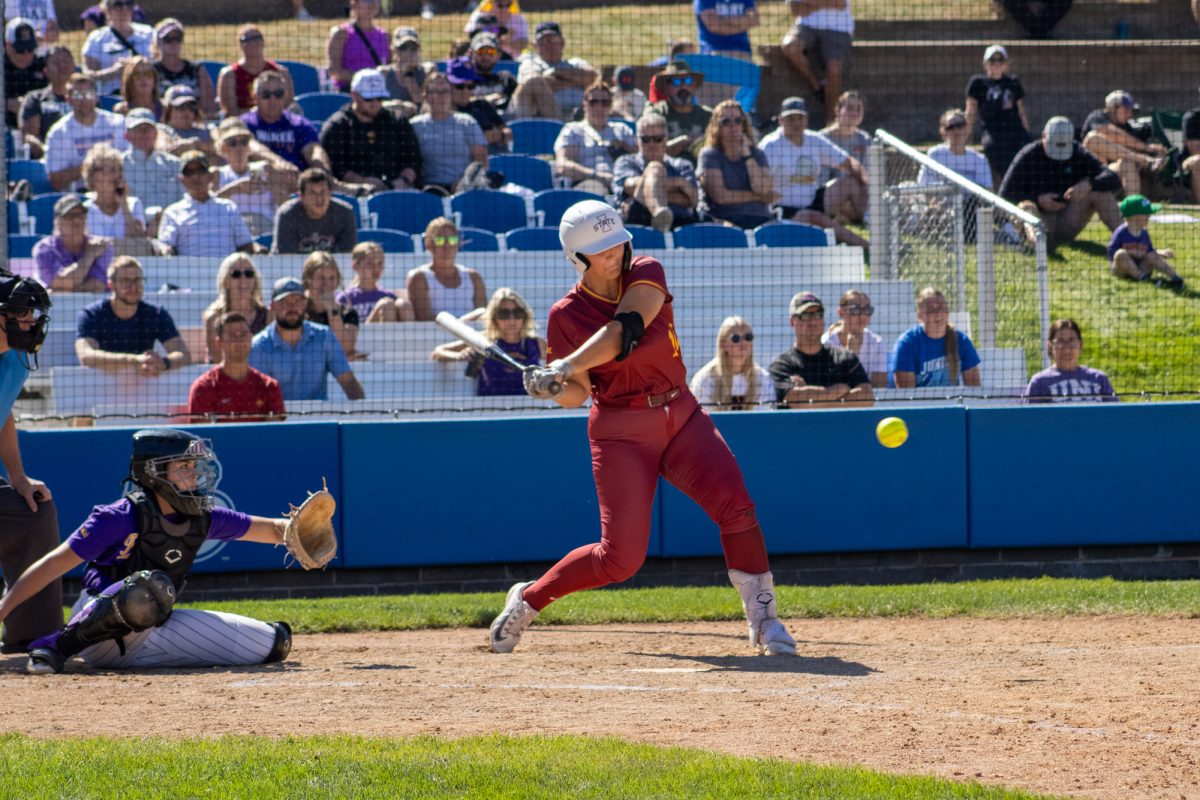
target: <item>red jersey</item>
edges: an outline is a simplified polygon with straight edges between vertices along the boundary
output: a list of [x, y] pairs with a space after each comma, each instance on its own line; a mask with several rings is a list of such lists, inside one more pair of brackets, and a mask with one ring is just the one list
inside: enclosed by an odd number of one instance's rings
[[243, 380], [233, 380], [218, 365], [204, 373], [193, 382], [189, 394], [188, 413], [192, 415], [216, 415], [223, 417], [238, 415], [235, 419], [223, 419], [220, 421], [235, 421], [258, 422], [264, 421], [267, 414], [282, 416], [285, 412], [283, 397], [278, 381], [252, 368]]
[[636, 284], [649, 284], [661, 289], [666, 299], [658, 314], [647, 328], [640, 342], [624, 361], [614, 360], [589, 370], [594, 402], [601, 403], [608, 401], [620, 405], [640, 396], [660, 394], [675, 388], [686, 387], [686, 373], [673, 323], [672, 296], [667, 289], [663, 266], [658, 260], [644, 256], [634, 257], [630, 270], [622, 274], [618, 298], [611, 300], [597, 295], [580, 282], [550, 310], [547, 327], [547, 361], [565, 357], [575, 351], [597, 331], [613, 320], [625, 291]]
[[235, 62], [232, 69], [235, 80], [235, 86], [236, 102], [239, 109], [247, 109], [256, 107], [256, 98], [252, 91], [253, 81], [263, 72], [270, 70], [285, 72], [276, 62], [266, 58], [263, 70], [257, 73], [250, 73], [241, 62]]

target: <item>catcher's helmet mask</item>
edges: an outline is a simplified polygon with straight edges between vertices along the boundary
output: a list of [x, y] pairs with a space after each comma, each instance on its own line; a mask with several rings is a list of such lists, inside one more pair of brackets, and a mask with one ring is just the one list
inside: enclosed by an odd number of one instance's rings
[[[45, 339], [50, 321], [48, 312], [52, 304], [47, 290], [36, 281], [0, 270], [0, 315], [3, 319], [5, 338], [10, 349], [24, 354], [20, 362], [30, 371], [38, 369], [36, 355]], [[25, 317], [32, 312], [31, 318], [23, 322], [29, 327], [24, 327], [21, 317]]]
[[[200, 516], [210, 511], [222, 471], [210, 440], [198, 437], [184, 431], [168, 429], [144, 429], [134, 434], [129, 478], [147, 491], [160, 496], [178, 512], [187, 516]], [[194, 486], [180, 486], [167, 478], [169, 464], [179, 461], [194, 461], [193, 474]]]

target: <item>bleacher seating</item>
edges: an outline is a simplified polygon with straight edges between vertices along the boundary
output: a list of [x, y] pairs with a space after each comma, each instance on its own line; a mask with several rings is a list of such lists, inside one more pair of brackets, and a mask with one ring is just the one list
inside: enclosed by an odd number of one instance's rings
[[373, 227], [384, 228], [403, 231], [412, 234], [423, 234], [429, 222], [447, 213], [443, 199], [430, 193], [415, 191], [388, 191], [372, 195], [367, 201], [367, 211]]
[[529, 220], [527, 207], [524, 198], [518, 195], [484, 189], [474, 189], [451, 196], [449, 203], [450, 209], [457, 217], [459, 226], [484, 229], [496, 233], [502, 233], [527, 226]]
[[667, 249], [666, 235], [662, 232], [650, 227], [637, 225], [627, 225], [626, 227], [632, 237], [632, 245], [635, 251]]
[[594, 200], [605, 202], [605, 198], [592, 193], [574, 189], [551, 189], [537, 193], [534, 198], [534, 210], [540, 219], [539, 225], [557, 228], [564, 212], [571, 206], [579, 202], [587, 200]]
[[816, 247], [833, 246], [835, 243], [832, 231], [808, 224], [783, 221], [766, 224], [758, 227], [752, 233], [754, 247]]
[[386, 253], [415, 253], [415, 245], [411, 235], [402, 231], [384, 228], [364, 228], [357, 231], [357, 239], [359, 243], [370, 241], [380, 244]]
[[496, 171], [505, 175], [508, 182], [525, 187], [535, 192], [543, 191], [554, 187], [553, 169], [548, 161], [527, 155], [513, 154], [490, 156], [488, 165], [489, 171]]
[[273, 234], [262, 234], [254, 238], [255, 243], [260, 245], [268, 251], [270, 250], [273, 243]]
[[358, 198], [347, 194], [334, 192], [333, 197], [342, 201], [349, 205], [354, 212], [356, 227], [359, 228], [365, 227], [363, 220], [363, 215], [361, 205]]
[[522, 154], [534, 156], [543, 155], [553, 155], [554, 143], [563, 126], [562, 121], [540, 118], [511, 120], [508, 125], [513, 135], [512, 152], [516, 154]]
[[323, 122], [351, 101], [349, 95], [335, 92], [325, 92], [317, 91], [297, 95], [296, 101], [300, 106], [305, 117], [319, 128]]
[[201, 67], [208, 73], [213, 83], [214, 89], [217, 85], [221, 70], [227, 65], [222, 62], [211, 60], [203, 60], [197, 63]]
[[44, 162], [30, 159], [15, 159], [7, 161], [7, 181], [12, 182], [23, 180], [28, 180], [33, 195], [47, 194], [53, 192]]
[[52, 192], [34, 197], [26, 203], [26, 213], [35, 220], [33, 233], [48, 234], [53, 231], [54, 217], [54, 206], [64, 194]]
[[[287, 69], [292, 79], [294, 94], [298, 97], [303, 94], [321, 92], [320, 72], [316, 67], [306, 63], [297, 61], [279, 59], [275, 62]], [[344, 95], [348, 103], [350, 95]]]
[[705, 78], [705, 85], [714, 84], [725, 84], [737, 86], [734, 98], [747, 114], [754, 114], [761, 86], [761, 68], [753, 62], [724, 56], [705, 54], [683, 54], [678, 57], [685, 61], [691, 69], [703, 74]]
[[466, 226], [459, 226], [459, 235], [460, 239], [459, 248], [460, 252], [478, 253], [483, 252], [500, 252], [501, 248], [498, 237], [492, 231]]
[[713, 223], [698, 223], [677, 228], [672, 235], [675, 248], [689, 249], [738, 248], [748, 246], [747, 236], [744, 230]]
[[12, 235], [8, 237], [8, 254], [10, 258], [28, 258], [32, 256], [33, 247], [44, 237], [39, 234], [34, 234], [30, 235]]
[[560, 251], [562, 247], [558, 235], [557, 228], [533, 227], [527, 227], [509, 231], [505, 236], [505, 245], [507, 251]]

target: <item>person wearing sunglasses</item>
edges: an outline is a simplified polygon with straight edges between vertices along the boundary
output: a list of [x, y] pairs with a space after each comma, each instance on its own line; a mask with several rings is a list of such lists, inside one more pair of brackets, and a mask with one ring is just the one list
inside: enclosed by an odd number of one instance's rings
[[226, 162], [217, 170], [216, 196], [232, 201], [237, 207], [253, 236], [271, 233], [277, 208], [286, 201], [295, 189], [297, 173], [294, 169], [280, 170], [273, 163], [261, 160], [251, 161], [251, 143], [254, 137], [240, 118], [232, 117], [221, 121], [216, 136], [218, 153]]
[[4, 84], [6, 125], [10, 130], [18, 125], [18, 115], [23, 95], [46, 87], [48, 80], [45, 57], [37, 53], [38, 39], [34, 25], [29, 19], [18, 16], [9, 20], [5, 28], [4, 57]]
[[81, 49], [86, 74], [92, 77], [100, 94], [116, 94], [120, 88], [120, 79], [126, 61], [137, 55], [150, 58], [154, 33], [151, 26], [134, 21], [134, 5], [132, 0], [103, 0], [101, 6], [107, 17], [108, 24], [91, 31]]
[[[949, 109], [942, 114], [939, 120], [939, 131], [943, 143], [932, 147], [927, 154], [931, 159], [989, 191], [993, 189], [993, 177], [991, 169], [985, 156], [973, 149], [967, 147], [970, 130], [965, 112], [960, 109]], [[964, 205], [964, 225], [966, 240], [969, 244], [975, 240], [977, 202], [973, 194], [962, 192]], [[928, 186], [943, 184], [948, 182], [934, 171], [923, 166], [918, 174], [917, 185]], [[948, 205], [953, 199], [944, 195], [929, 195], [927, 199], [930, 214], [937, 212], [939, 206]]]
[[264, 329], [271, 320], [271, 315], [262, 298], [261, 275], [252, 258], [244, 253], [233, 253], [223, 259], [219, 267], [216, 278], [217, 298], [202, 313], [209, 363], [219, 363], [223, 357], [217, 326], [225, 314], [235, 312], [242, 315], [253, 335]]
[[477, 271], [457, 264], [456, 258], [461, 242], [461, 235], [454, 221], [446, 217], [437, 217], [429, 223], [424, 233], [424, 246], [430, 257], [430, 261], [410, 271], [406, 277], [406, 290], [417, 321], [432, 321], [440, 311], [446, 311], [461, 318], [475, 319], [488, 302], [484, 281]]
[[610, 121], [609, 116], [612, 109], [612, 89], [602, 81], [597, 81], [588, 88], [584, 95], [585, 115], [583, 120], [566, 124], [559, 133], [554, 145], [556, 172], [569, 181], [572, 188], [603, 196], [611, 195], [613, 188], [613, 170], [616, 159], [625, 154], [638, 152], [634, 132], [625, 123]]
[[[494, 292], [483, 314], [484, 336], [513, 358], [526, 366], [539, 366], [545, 360], [546, 342], [535, 334], [535, 324], [532, 312], [525, 300], [515, 290], [505, 287]], [[476, 394], [480, 396], [525, 395], [521, 371], [495, 359], [483, 359], [464, 342], [460, 340], [436, 346], [431, 354], [432, 360], [439, 362], [469, 362], [467, 376], [476, 378]]]
[[160, 21], [154, 28], [155, 43], [159, 58], [152, 63], [159, 77], [160, 92], [164, 92], [174, 85], [183, 85], [192, 89], [197, 95], [201, 110], [210, 119], [220, 111], [216, 101], [216, 91], [214, 83], [207, 70], [198, 64], [183, 57], [184, 39], [184, 26], [176, 19], [168, 17]]
[[52, 188], [58, 192], [82, 189], [81, 176], [83, 159], [90, 147], [102, 141], [110, 142], [117, 150], [124, 152], [129, 146], [125, 138], [125, 124], [122, 117], [98, 107], [95, 82], [84, 73], [76, 73], [69, 79], [67, 96], [72, 110], [57, 122], [47, 133], [45, 164]]
[[424, 190], [449, 195], [472, 185], [486, 171], [488, 156], [487, 140], [478, 122], [470, 115], [455, 111], [452, 96], [452, 85], [446, 75], [440, 72], [429, 76], [426, 87], [426, 106], [428, 111], [413, 118], [411, 124], [420, 144]]
[[255, 253], [259, 251], [236, 205], [230, 201], [211, 194], [213, 177], [208, 156], [197, 150], [187, 152], [181, 157], [179, 179], [186, 193], [182, 199], [164, 209], [159, 225], [158, 240], [169, 249], [169, 254], [188, 256], [223, 257], [235, 251]]
[[503, 45], [503, 49], [511, 53], [521, 53], [529, 46], [529, 28], [525, 15], [521, 12], [518, 0], [481, 0], [470, 15], [463, 30], [471, 37], [488, 23], [499, 30], [498, 37]]
[[472, 67], [479, 77], [474, 92], [475, 98], [485, 100], [503, 114], [507, 113], [512, 99], [518, 86], [516, 77], [507, 70], [496, 72], [495, 68], [501, 57], [499, 41], [495, 34], [488, 32], [481, 32], [472, 37], [468, 54]]
[[702, 191], [702, 205], [711, 218], [732, 226], [751, 230], [775, 219], [769, 207], [781, 197], [775, 189], [767, 157], [754, 143], [754, 132], [741, 106], [733, 99], [723, 101], [715, 108], [705, 135], [705, 146], [699, 157], [699, 178]]
[[887, 368], [888, 348], [881, 338], [867, 327], [874, 312], [869, 296], [860, 290], [852, 289], [845, 292], [841, 297], [838, 310], [838, 320], [831, 325], [822, 336], [822, 343], [846, 349], [856, 355], [866, 371], [874, 388], [882, 389], [887, 387]]
[[385, 105], [407, 119], [417, 114], [424, 101], [423, 87], [427, 76], [422, 61], [420, 36], [416, 28], [400, 25], [393, 30], [391, 41], [391, 58], [389, 62], [379, 67], [378, 71], [384, 78], [388, 96]]
[[667, 155], [684, 158], [694, 165], [713, 111], [695, 100], [696, 93], [704, 82], [704, 75], [690, 69], [685, 61], [674, 61], [663, 71], [655, 75], [652, 84], [651, 102], [644, 113], [658, 113], [666, 119], [668, 128]]
[[161, 98], [158, 74], [149, 59], [141, 56], [136, 56], [127, 60], [121, 76], [121, 100], [117, 102], [113, 108], [114, 113], [125, 116], [130, 110], [141, 108], [151, 110], [157, 117], [162, 115], [164, 108]]
[[367, 192], [410, 189], [419, 184], [423, 163], [419, 141], [409, 121], [386, 105], [388, 94], [385, 78], [378, 70], [367, 68], [356, 72], [351, 85], [351, 102], [328, 118], [322, 126], [319, 141], [331, 162], [335, 179], [345, 184], [360, 186]]
[[1003, 45], [993, 44], [986, 48], [983, 57], [983, 72], [972, 76], [966, 89], [965, 110], [969, 135], [973, 133], [977, 122], [982, 122], [980, 141], [992, 171], [994, 184], [999, 184], [1016, 154], [1035, 138], [1031, 135], [1024, 99], [1025, 93], [1019, 78], [1009, 74], [1010, 63], [1007, 50]]
[[251, 23], [240, 27], [238, 31], [238, 46], [241, 54], [237, 62], [223, 68], [218, 76], [217, 85], [218, 100], [222, 114], [227, 117], [243, 114], [254, 108], [257, 103], [257, 97], [253, 84], [263, 74], [269, 71], [277, 73], [284, 84], [283, 108], [290, 106], [294, 99], [294, 89], [290, 74], [276, 62], [265, 57], [265, 38], [260, 29]]
[[456, 111], [471, 116], [480, 126], [487, 142], [489, 155], [501, 155], [509, 152], [512, 138], [512, 133], [505, 123], [500, 113], [490, 102], [475, 97], [475, 91], [482, 78], [474, 69], [468, 56], [461, 56], [450, 60], [445, 73], [452, 87], [451, 99]]
[[695, 0], [694, 7], [701, 53], [735, 58], [746, 61], [752, 61], [750, 31], [760, 25], [760, 18], [755, 0]]
[[193, 423], [210, 422], [253, 422], [282, 421], [287, 413], [279, 381], [249, 366], [249, 359], [254, 333], [247, 317], [240, 311], [228, 311], [217, 316], [213, 325], [210, 346], [217, 349], [216, 358], [210, 351], [210, 359], [216, 365], [196, 378], [190, 386], [187, 409]]
[[755, 362], [753, 349], [754, 335], [751, 325], [741, 316], [729, 316], [722, 322], [717, 332], [715, 357], [696, 372], [690, 384], [691, 391], [701, 405], [712, 410], [771, 410], [775, 401], [775, 386], [769, 372]]
[[661, 231], [696, 221], [699, 189], [693, 166], [684, 159], [666, 155], [667, 123], [661, 115], [652, 112], [644, 115], [637, 122], [638, 153], [621, 156], [615, 164], [613, 186], [619, 200], [622, 217], [627, 224], [647, 225]]
[[825, 329], [823, 304], [813, 292], [802, 291], [793, 296], [789, 304], [790, 322], [795, 335], [794, 346], [776, 358], [769, 368], [780, 407], [793, 409], [870, 407], [875, 403], [872, 384], [859, 358], [849, 350], [824, 343], [821, 338]]
[[517, 118], [541, 117], [565, 120], [575, 119], [576, 112], [583, 104], [585, 89], [600, 79], [600, 72], [580, 57], [564, 57], [565, 41], [561, 28], [557, 22], [543, 20], [535, 29], [535, 53], [527, 53], [521, 56], [517, 79], [519, 86], [512, 99], [513, 116]]

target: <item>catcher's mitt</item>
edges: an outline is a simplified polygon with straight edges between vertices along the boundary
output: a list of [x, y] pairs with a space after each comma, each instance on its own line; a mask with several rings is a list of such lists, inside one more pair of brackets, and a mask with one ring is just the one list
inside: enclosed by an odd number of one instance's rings
[[288, 519], [283, 536], [283, 542], [289, 553], [306, 570], [325, 566], [335, 556], [337, 546], [335, 532], [332, 525], [332, 517], [336, 508], [336, 501], [328, 490], [323, 478], [323, 489], [315, 493], [309, 493], [309, 497], [298, 507], [292, 506], [287, 515]]

